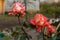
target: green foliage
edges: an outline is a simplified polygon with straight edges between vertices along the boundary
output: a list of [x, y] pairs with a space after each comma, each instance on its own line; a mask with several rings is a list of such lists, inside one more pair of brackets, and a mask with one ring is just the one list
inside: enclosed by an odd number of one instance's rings
[[47, 14], [51, 15], [55, 14], [60, 15], [57, 13], [60, 13], [59, 9], [60, 11], [60, 3], [55, 3], [51, 4], [45, 3], [43, 4], [41, 4], [40, 7], [40, 11], [41, 13], [46, 15]]
[[23, 33], [20, 38], [20, 40], [26, 40], [26, 35]]
[[4, 40], [10, 40], [10, 39], [7, 35], [6, 37], [5, 35]]
[[16, 26], [16, 31], [19, 31], [21, 29], [20, 26]]
[[0, 32], [0, 38], [3, 38], [5, 36], [4, 33]]
[[19, 35], [18, 32], [14, 31], [11, 35], [13, 36], [11, 37], [15, 37]]
[[26, 22], [22, 25], [26, 28], [30, 28], [29, 27], [33, 29], [36, 28], [28, 22]]
[[52, 35], [52, 39], [55, 40], [56, 40], [57, 36], [56, 32], [53, 37]]

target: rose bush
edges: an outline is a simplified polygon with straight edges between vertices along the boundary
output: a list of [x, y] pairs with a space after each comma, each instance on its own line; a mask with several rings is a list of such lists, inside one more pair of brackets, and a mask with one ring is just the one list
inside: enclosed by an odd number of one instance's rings
[[[30, 19], [30, 24], [34, 25], [35, 27], [36, 25], [36, 31], [39, 32], [40, 32], [42, 28], [47, 27], [48, 28], [48, 32], [53, 33], [55, 32], [54, 27], [55, 26], [50, 25], [50, 22], [48, 22], [48, 18], [41, 14], [38, 14], [38, 13], [32, 18], [34, 19]], [[16, 15], [18, 16], [18, 21], [22, 31], [23, 31], [26, 36], [26, 37], [28, 40], [33, 37], [31, 37], [31, 36], [27, 34], [28, 33], [24, 30], [23, 26], [24, 28], [23, 23], [20, 22], [23, 22], [23, 21], [22, 17], [19, 16], [24, 15], [25, 15], [25, 11], [24, 13], [25, 9], [25, 8], [21, 3], [17, 2], [12, 5], [12, 9], [9, 11], [9, 15], [17, 16]], [[27, 21], [24, 21], [24, 23], [25, 22]], [[28, 16], [27, 14], [26, 16]], [[22, 20], [21, 21], [21, 19], [22, 19]]]

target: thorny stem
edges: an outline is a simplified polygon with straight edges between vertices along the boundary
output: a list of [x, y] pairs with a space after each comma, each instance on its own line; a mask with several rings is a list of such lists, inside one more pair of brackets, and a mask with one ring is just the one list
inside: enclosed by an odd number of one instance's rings
[[26, 36], [26, 37], [28, 40], [32, 37], [31, 36], [27, 34], [27, 33], [23, 27], [23, 24], [20, 23], [20, 18], [21, 18], [19, 14], [18, 16], [18, 20], [20, 27], [21, 25], [21, 30], [23, 31]]

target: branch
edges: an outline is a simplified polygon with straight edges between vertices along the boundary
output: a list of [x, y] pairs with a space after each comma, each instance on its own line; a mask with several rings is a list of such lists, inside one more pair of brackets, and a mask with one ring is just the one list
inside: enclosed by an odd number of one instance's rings
[[23, 27], [23, 24], [20, 23], [20, 18], [21, 18], [19, 14], [18, 19], [19, 24], [21, 27], [22, 32], [23, 31], [26, 36], [28, 40], [31, 38], [31, 39], [33, 38], [29, 35], [28, 34]]

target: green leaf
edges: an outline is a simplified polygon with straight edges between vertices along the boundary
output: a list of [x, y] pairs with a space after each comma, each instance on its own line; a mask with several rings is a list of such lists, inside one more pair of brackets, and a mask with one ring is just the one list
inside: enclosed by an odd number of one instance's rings
[[15, 37], [19, 34], [17, 32], [13, 32], [11, 35], [14, 37]]
[[4, 40], [10, 40], [10, 39], [7, 35], [6, 37], [5, 35]]
[[0, 38], [3, 38], [5, 36], [1, 31], [0, 34]]
[[57, 36], [57, 34], [53, 34], [55, 35], [51, 37], [53, 38], [51, 39], [56, 40]]
[[20, 27], [18, 25], [16, 28], [16, 31], [20, 30]]
[[22, 34], [20, 38], [20, 40], [26, 40], [26, 35], [24, 34]]

